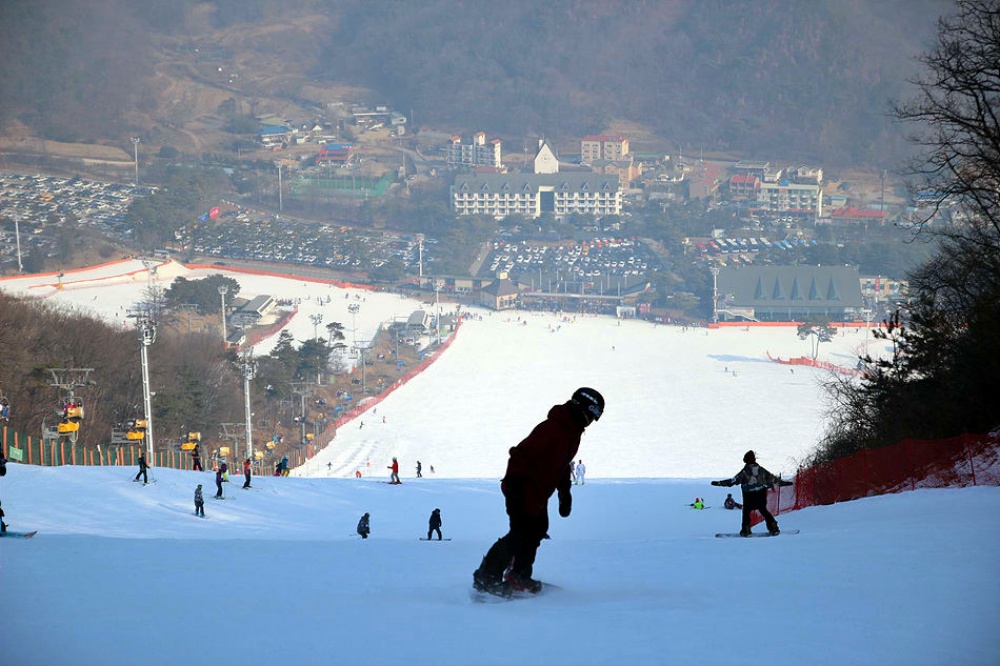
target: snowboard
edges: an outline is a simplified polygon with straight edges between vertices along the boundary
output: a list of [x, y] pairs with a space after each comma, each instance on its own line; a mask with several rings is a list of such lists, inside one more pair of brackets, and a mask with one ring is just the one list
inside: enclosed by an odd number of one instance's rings
[[533, 593], [526, 590], [513, 590], [505, 585], [502, 591], [495, 593], [480, 591], [474, 588], [470, 588], [470, 595], [473, 601], [481, 603], [500, 603], [513, 600], [531, 598], [541, 596], [554, 590], [560, 589], [559, 586], [543, 582], [543, 587], [539, 592]]
[[8, 530], [1, 535], [0, 534], [0, 538], [30, 538], [36, 535], [38, 531], [22, 532], [18, 532]]
[[[439, 541], [439, 539], [434, 538], [430, 539], [429, 539], [425, 537], [422, 537], [418, 540], [425, 541]], [[447, 541], [451, 541], [453, 539], [449, 538], [444, 538], [440, 540]]]
[[773, 536], [790, 535], [799, 534], [800, 530], [796, 529], [791, 529], [787, 530], [781, 530], [778, 535], [771, 535], [768, 531], [759, 532], [755, 532], [750, 535], [750, 537], [743, 537], [738, 533], [718, 533], [714, 536], [718, 538], [768, 538]]

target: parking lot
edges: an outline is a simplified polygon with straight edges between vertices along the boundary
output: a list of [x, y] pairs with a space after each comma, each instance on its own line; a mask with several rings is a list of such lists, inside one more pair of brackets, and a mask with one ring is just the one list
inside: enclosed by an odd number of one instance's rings
[[[35, 246], [50, 256], [55, 252], [60, 228], [68, 226], [79, 226], [93, 229], [108, 237], [120, 237], [122, 221], [136, 192], [133, 186], [72, 178], [0, 172], [0, 215], [7, 220], [19, 222], [22, 258]], [[0, 265], [8, 269], [17, 265], [17, 240], [14, 224], [6, 224], [0, 231]]]

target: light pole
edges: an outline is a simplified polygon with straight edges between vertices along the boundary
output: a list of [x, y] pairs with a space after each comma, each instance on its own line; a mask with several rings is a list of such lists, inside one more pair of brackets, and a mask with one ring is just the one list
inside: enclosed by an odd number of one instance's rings
[[318, 339], [318, 333], [317, 329], [319, 324], [323, 321], [323, 314], [314, 314], [309, 316], [310, 321], [314, 324], [314, 339]]
[[712, 266], [710, 270], [713, 276], [713, 308], [712, 312], [713, 316], [713, 324], [718, 324], [718, 292], [717, 281], [720, 270], [718, 266]]
[[357, 304], [351, 304], [347, 307], [349, 312], [352, 316], [352, 325], [353, 343], [355, 350], [357, 347], [356, 322], [356, 317], [361, 307]]
[[441, 318], [439, 296], [440, 291], [443, 286], [443, 280], [435, 280], [434, 285], [435, 292], [436, 318], [437, 346], [440, 347], [441, 341]]
[[252, 461], [253, 457], [252, 430], [252, 415], [250, 397], [250, 382], [256, 375], [257, 365], [252, 356], [252, 348], [249, 348], [243, 359], [242, 368], [242, 374], [244, 382], [245, 416], [246, 448], [246, 458]]
[[[318, 325], [323, 321], [323, 314], [314, 314], [309, 317], [314, 326], [314, 339], [316, 342], [320, 342], [318, 335]], [[317, 364], [317, 378], [316, 385], [322, 385], [322, 367]]]
[[281, 162], [280, 159], [277, 163], [278, 179], [278, 193], [279, 213], [283, 210], [282, 187], [282, 175]]
[[135, 177], [135, 187], [138, 188], [139, 186], [139, 172], [138, 151], [138, 147], [141, 141], [140, 137], [132, 137], [131, 140], [134, 146], [134, 155]]
[[225, 349], [227, 345], [227, 340], [228, 338], [226, 328], [226, 319], [225, 296], [228, 291], [228, 285], [221, 285], [217, 287], [221, 298], [222, 318], [222, 336], [224, 348]]

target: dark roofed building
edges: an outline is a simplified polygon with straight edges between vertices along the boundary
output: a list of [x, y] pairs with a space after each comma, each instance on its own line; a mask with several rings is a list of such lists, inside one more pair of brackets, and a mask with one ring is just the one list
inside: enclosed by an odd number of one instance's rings
[[517, 307], [518, 303], [519, 291], [515, 283], [509, 279], [501, 277], [480, 290], [480, 301], [483, 306], [496, 310], [512, 309]]
[[720, 321], [750, 320], [757, 321], [801, 321], [813, 319], [822, 319], [830, 321], [858, 321], [864, 304], [857, 267], [843, 266], [746, 266], [719, 269], [718, 278], [718, 296], [717, 313]]

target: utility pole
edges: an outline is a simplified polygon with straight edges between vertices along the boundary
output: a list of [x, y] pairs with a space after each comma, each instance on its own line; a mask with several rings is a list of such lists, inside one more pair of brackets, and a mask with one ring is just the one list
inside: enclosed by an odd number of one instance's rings
[[15, 208], [14, 214], [16, 241], [16, 246], [18, 266], [18, 274], [23, 275], [23, 267], [21, 251], [19, 227], [19, 214]]

